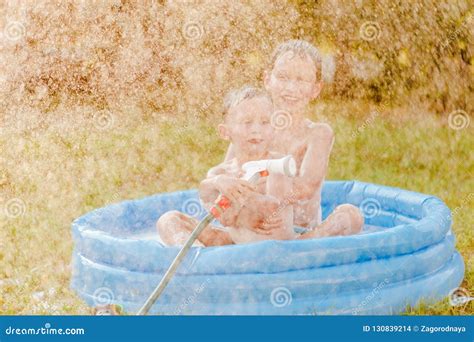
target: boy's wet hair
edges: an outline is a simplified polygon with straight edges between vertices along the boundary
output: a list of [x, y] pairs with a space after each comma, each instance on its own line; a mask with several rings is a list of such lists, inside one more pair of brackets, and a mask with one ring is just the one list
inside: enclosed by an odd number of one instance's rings
[[302, 40], [289, 40], [284, 42], [277, 46], [272, 55], [271, 62], [268, 69], [272, 69], [277, 59], [284, 54], [288, 52], [292, 52], [302, 57], [306, 55], [310, 57], [314, 64], [316, 68], [317, 72], [321, 70], [322, 64], [321, 54], [317, 48], [312, 44], [306, 41]]
[[272, 101], [270, 95], [263, 89], [250, 86], [244, 86], [242, 88], [230, 91], [225, 97], [224, 99], [223, 118], [225, 118], [229, 112], [231, 108], [236, 106], [245, 100], [261, 97], [265, 97]]

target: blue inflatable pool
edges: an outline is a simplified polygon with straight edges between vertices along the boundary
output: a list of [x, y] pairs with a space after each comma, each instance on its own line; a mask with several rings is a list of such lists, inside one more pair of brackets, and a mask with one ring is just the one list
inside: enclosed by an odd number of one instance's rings
[[[455, 250], [450, 211], [444, 203], [436, 197], [394, 188], [355, 181], [326, 181], [323, 190], [323, 217], [327, 216], [338, 204], [351, 203], [360, 207], [364, 213], [366, 224], [361, 235], [297, 241], [267, 241], [249, 244], [202, 248], [193, 247], [175, 276], [150, 311], [155, 314], [243, 315], [347, 314], [395, 314], [420, 301], [433, 302], [445, 298], [451, 290], [459, 286], [464, 276], [464, 263], [459, 253]], [[141, 199], [122, 202], [97, 209], [75, 220], [72, 225], [74, 241], [72, 287], [90, 306], [112, 303], [121, 304], [127, 313], [136, 313], [158, 283], [179, 249], [161, 244], [154, 224], [164, 212], [175, 209], [202, 217], [206, 214], [199, 204], [196, 189], [152, 196]]]

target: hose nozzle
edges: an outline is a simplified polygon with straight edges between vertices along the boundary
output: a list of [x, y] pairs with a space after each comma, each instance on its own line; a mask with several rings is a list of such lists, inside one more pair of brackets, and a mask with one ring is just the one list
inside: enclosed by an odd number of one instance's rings
[[245, 173], [243, 178], [247, 180], [251, 178], [254, 174], [259, 172], [266, 171], [269, 173], [283, 174], [289, 177], [295, 177], [297, 172], [296, 162], [292, 156], [289, 155], [279, 159], [271, 159], [246, 162], [242, 167]]

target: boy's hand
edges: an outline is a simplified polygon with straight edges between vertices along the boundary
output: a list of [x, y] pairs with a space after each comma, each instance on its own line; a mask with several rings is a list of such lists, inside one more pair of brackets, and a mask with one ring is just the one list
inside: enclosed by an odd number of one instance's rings
[[273, 234], [275, 229], [281, 229], [284, 224], [283, 216], [280, 213], [281, 209], [279, 201], [269, 196], [258, 194], [260, 195], [251, 197], [246, 203], [248, 222], [244, 225], [258, 234], [267, 235]]
[[274, 229], [277, 229], [282, 227], [284, 223], [284, 221], [281, 215], [276, 215], [274, 216], [270, 216], [269, 218], [265, 219], [261, 227], [262, 230], [267, 231]]
[[227, 197], [231, 202], [239, 204], [241, 206], [245, 204], [247, 200], [252, 194], [256, 192], [256, 187], [245, 180], [227, 176], [223, 175], [220, 175], [215, 178], [215, 186], [223, 196]]
[[250, 229], [256, 233], [263, 235], [269, 235], [274, 234], [275, 230], [281, 229], [284, 225], [284, 223], [283, 219], [281, 215], [277, 215], [267, 218], [261, 218], [259, 221], [252, 225], [252, 224], [248, 226]]

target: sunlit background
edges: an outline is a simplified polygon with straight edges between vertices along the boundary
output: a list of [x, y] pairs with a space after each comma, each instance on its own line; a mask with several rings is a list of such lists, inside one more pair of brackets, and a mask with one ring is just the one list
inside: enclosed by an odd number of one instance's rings
[[[462, 287], [473, 293], [474, 236], [473, 201], [474, 197], [473, 126], [471, 120], [474, 107], [474, 10], [470, 1], [423, 1], [394, 3], [388, 0], [376, 1], [139, 1], [86, 0], [82, 1], [0, 1], [0, 314], [82, 314], [92, 312], [69, 288], [71, 245], [70, 224], [73, 219], [92, 209], [122, 200], [136, 198], [160, 192], [196, 187], [209, 168], [221, 161], [227, 147], [217, 136], [215, 128], [220, 119], [222, 97], [228, 90], [247, 84], [260, 86], [273, 49], [282, 41], [295, 38], [308, 40], [320, 49], [323, 59], [322, 76], [326, 86], [308, 110], [308, 118], [329, 123], [337, 133], [327, 179], [353, 179], [393, 186], [435, 195], [444, 200], [453, 211], [457, 246], [466, 261], [466, 277]], [[422, 304], [407, 311], [414, 314], [473, 314], [473, 303], [452, 308], [447, 301], [430, 306]]]

